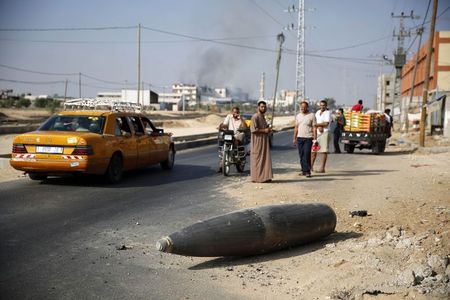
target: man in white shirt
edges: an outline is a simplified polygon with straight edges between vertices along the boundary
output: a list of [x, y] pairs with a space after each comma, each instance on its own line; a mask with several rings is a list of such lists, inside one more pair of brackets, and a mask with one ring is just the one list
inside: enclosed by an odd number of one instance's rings
[[233, 107], [232, 109], [232, 113], [227, 115], [224, 121], [220, 126], [220, 129], [225, 130], [233, 130], [234, 134], [234, 136], [238, 144], [242, 144], [245, 135], [244, 132], [238, 130], [247, 128], [247, 123], [246, 125], [245, 119], [240, 116], [240, 111], [238, 107]]
[[331, 114], [329, 110], [327, 110], [327, 100], [320, 100], [320, 109], [316, 112], [315, 116], [316, 120], [317, 136], [317, 141], [320, 147], [319, 151], [313, 151], [311, 157], [312, 162], [311, 163], [311, 169], [314, 170], [314, 165], [317, 155], [317, 153], [321, 153], [321, 159], [320, 157], [321, 165], [320, 169], [319, 169], [314, 172], [319, 173], [325, 173], [325, 167], [327, 159], [328, 151], [328, 147], [330, 139], [329, 130], [329, 126], [331, 122]]

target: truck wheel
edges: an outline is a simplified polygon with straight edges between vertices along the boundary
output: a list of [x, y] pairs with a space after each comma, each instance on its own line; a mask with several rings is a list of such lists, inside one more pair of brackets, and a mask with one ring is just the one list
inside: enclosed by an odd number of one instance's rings
[[354, 153], [355, 145], [345, 144], [344, 148], [346, 152], [350, 154]]
[[244, 160], [240, 162], [239, 161], [236, 165], [236, 168], [239, 173], [243, 173], [245, 168], [246, 161]]

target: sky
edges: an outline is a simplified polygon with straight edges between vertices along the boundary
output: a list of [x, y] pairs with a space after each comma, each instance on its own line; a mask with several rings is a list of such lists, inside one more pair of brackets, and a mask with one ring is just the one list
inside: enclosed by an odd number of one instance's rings
[[[254, 99], [259, 98], [259, 83], [264, 72], [266, 80], [265, 97], [272, 98], [275, 85], [277, 49], [277, 34], [282, 32], [285, 36], [281, 60], [278, 89], [296, 90], [297, 31], [283, 29], [292, 23], [297, 26], [297, 12], [287, 13], [288, 6], [298, 7], [298, 1], [290, 0], [158, 0], [0, 0], [0, 89], [13, 89], [13, 94], [30, 93], [34, 95], [64, 95], [67, 80], [67, 96], [95, 97], [98, 92], [110, 92], [137, 87], [138, 69], [138, 24], [141, 24], [141, 78], [145, 89], [150, 88], [159, 92], [169, 92], [172, 83], [181, 83], [225, 87], [246, 92]], [[418, 39], [414, 31], [423, 23], [430, 2], [422, 45], [427, 41], [433, 1], [423, 0], [305, 0], [305, 92], [307, 97], [314, 100], [332, 97], [341, 105], [350, 105], [360, 99], [373, 106], [377, 90], [377, 79], [380, 74], [393, 72], [394, 68], [381, 58], [384, 54], [391, 58], [399, 43], [392, 33], [399, 31], [399, 19], [391, 16], [414, 11], [415, 19], [404, 19], [405, 29], [411, 29], [411, 38], [405, 38], [404, 46], [409, 58], [417, 51]], [[439, 0], [436, 31], [450, 31], [450, 0]]]

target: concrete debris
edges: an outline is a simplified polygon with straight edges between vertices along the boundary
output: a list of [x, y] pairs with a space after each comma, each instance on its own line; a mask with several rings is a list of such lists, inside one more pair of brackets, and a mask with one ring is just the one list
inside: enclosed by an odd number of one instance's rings
[[414, 272], [411, 270], [410, 269], [403, 271], [397, 278], [397, 280], [396, 285], [405, 286], [411, 286], [415, 285], [415, 279]]
[[441, 274], [443, 274], [449, 264], [449, 260], [447, 256], [443, 258], [436, 255], [430, 255], [427, 260], [428, 266], [430, 266], [434, 272]]
[[133, 246], [129, 246], [122, 244], [124, 245], [116, 246], [117, 251], [118, 250], [126, 250], [133, 249]]

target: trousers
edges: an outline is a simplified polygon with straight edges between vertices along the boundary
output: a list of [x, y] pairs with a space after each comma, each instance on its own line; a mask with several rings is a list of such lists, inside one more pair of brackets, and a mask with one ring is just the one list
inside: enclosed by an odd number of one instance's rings
[[301, 168], [302, 170], [302, 174], [305, 175], [311, 174], [311, 158], [312, 138], [307, 138], [297, 137], [297, 147], [299, 155]]

